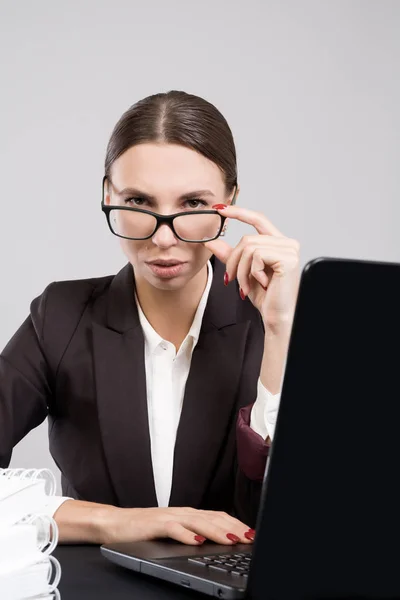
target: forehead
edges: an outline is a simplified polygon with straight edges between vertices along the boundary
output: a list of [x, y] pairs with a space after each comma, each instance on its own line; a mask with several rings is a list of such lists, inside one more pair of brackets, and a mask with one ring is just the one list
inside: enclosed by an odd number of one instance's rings
[[174, 193], [188, 192], [192, 190], [207, 188], [219, 193], [224, 191], [224, 175], [217, 165], [196, 151], [176, 144], [165, 144], [147, 143], [134, 146], [125, 151], [113, 164], [111, 174], [113, 182], [117, 188], [121, 189], [128, 186], [137, 187], [155, 196], [159, 191], [170, 191]]

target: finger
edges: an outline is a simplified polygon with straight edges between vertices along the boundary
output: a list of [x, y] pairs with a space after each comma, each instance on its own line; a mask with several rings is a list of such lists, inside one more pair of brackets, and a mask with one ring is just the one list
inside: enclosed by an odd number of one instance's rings
[[258, 233], [270, 235], [278, 237], [284, 237], [283, 235], [264, 214], [238, 206], [233, 206], [229, 205], [225, 208], [220, 210], [219, 213], [228, 218], [236, 219], [244, 223], [251, 225], [256, 229]]
[[239, 543], [248, 543], [252, 541], [252, 536], [254, 539], [254, 530], [250, 529], [250, 527], [226, 513], [222, 512], [215, 522], [216, 524], [220, 525], [223, 529], [227, 529], [239, 538]]
[[[256, 250], [253, 254], [251, 258], [250, 270], [251, 274], [254, 278], [261, 285], [266, 289], [268, 286], [269, 280], [268, 276], [265, 271], [266, 265], [259, 252]], [[244, 290], [243, 290], [246, 295], [248, 293]]]
[[247, 246], [242, 252], [236, 269], [236, 276], [240, 286], [245, 295], [248, 295], [251, 287], [250, 279], [251, 273], [251, 269], [255, 247], [251, 246]]
[[233, 250], [231, 246], [224, 241], [219, 239], [208, 242], [204, 242], [204, 246], [210, 250], [220, 261], [226, 264]]
[[266, 247], [259, 247], [255, 249], [253, 256], [254, 264], [254, 274], [262, 270], [262, 263], [264, 266], [264, 271], [266, 267], [271, 268], [276, 275], [283, 276], [298, 268], [299, 258], [295, 250], [291, 249], [280, 250]]
[[223, 511], [205, 511], [209, 513], [211, 512], [217, 516], [219, 516], [223, 517], [227, 519], [233, 524], [240, 527], [245, 531], [251, 530], [250, 529], [250, 527], [235, 517], [234, 517], [228, 513]]
[[223, 518], [212, 520], [198, 516], [180, 518], [180, 524], [191, 531], [195, 531], [199, 535], [201, 535], [214, 542], [222, 544], [231, 545], [240, 542], [245, 543], [252, 540], [247, 540], [242, 530], [235, 532], [235, 528], [233, 524], [226, 522]]
[[176, 521], [167, 521], [165, 524], [165, 536], [188, 545], [193, 545], [198, 546], [205, 542], [206, 538], [197, 534], [197, 533], [185, 527], [180, 523]]
[[173, 510], [179, 510], [179, 522], [181, 522], [182, 516], [185, 518], [200, 517], [212, 523], [217, 523], [225, 530], [233, 533], [239, 537], [241, 542], [246, 543], [253, 540], [245, 536], [246, 533], [255, 532], [249, 526], [229, 514], [229, 513], [222, 511], [200, 510], [187, 507]]
[[237, 270], [243, 251], [248, 247], [254, 248], [267, 246], [273, 248], [275, 247], [277, 252], [285, 251], [288, 245], [287, 238], [276, 238], [271, 236], [257, 235], [250, 236], [243, 236], [239, 243], [232, 251], [226, 264], [226, 269], [230, 281], [237, 277]]
[[[252, 534], [254, 538], [254, 530], [244, 523], [238, 519], [226, 512], [222, 511], [199, 510], [197, 512], [202, 514], [206, 518], [211, 519], [215, 522], [224, 522], [223, 527], [230, 530], [234, 533], [239, 537], [241, 542], [248, 543]], [[245, 535], [246, 534], [251, 534], [250, 537]]]
[[[260, 246], [255, 246], [253, 254], [257, 256], [254, 268], [250, 272], [263, 286], [268, 285], [268, 276], [266, 272], [267, 279], [261, 272], [271, 270], [277, 276], [282, 276], [288, 273], [298, 266], [298, 255], [294, 249], [290, 248], [283, 248]], [[237, 274], [237, 266], [235, 274], [235, 263], [236, 257], [234, 254], [229, 260], [227, 264], [227, 269], [230, 278]], [[230, 266], [233, 262], [233, 267]]]

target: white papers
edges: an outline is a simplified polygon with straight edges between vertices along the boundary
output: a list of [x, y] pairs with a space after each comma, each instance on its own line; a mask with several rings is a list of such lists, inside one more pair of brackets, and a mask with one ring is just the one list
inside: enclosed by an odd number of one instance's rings
[[45, 498], [45, 481], [41, 480], [34, 481], [26, 480], [16, 480], [0, 477], [0, 530], [8, 525], [14, 524], [21, 519], [28, 513], [36, 513], [40, 511]]
[[37, 598], [52, 600], [60, 597], [57, 588], [61, 575], [61, 565], [51, 554], [58, 543], [58, 530], [56, 522], [49, 516], [40, 512], [47, 500], [46, 490], [54, 494], [54, 476], [46, 470], [26, 470], [0, 469], [0, 600], [21, 600]]

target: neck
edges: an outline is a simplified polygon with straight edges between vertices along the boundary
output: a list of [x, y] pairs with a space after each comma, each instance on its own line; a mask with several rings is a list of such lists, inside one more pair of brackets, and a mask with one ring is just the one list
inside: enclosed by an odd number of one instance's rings
[[196, 276], [191, 279], [185, 287], [177, 290], [162, 290], [150, 285], [144, 278], [135, 279], [137, 297], [143, 312], [151, 325], [158, 334], [165, 339], [175, 344], [177, 350], [189, 331], [201, 298], [206, 286], [208, 273], [208, 268], [206, 264]]

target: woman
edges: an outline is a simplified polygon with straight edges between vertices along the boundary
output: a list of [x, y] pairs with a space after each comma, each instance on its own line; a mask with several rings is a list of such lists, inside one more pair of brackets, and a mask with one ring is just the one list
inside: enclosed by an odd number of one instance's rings
[[[202, 544], [206, 538], [222, 543], [252, 542], [266, 455], [274, 429], [267, 416], [276, 410], [299, 282], [299, 243], [282, 235], [263, 214], [235, 206], [238, 193], [235, 145], [227, 122], [215, 107], [199, 97], [176, 91], [145, 98], [129, 109], [116, 125], [107, 148], [102, 207], [112, 233], [118, 236], [129, 263], [116, 276], [52, 283], [32, 302], [29, 316], [4, 349], [0, 362], [0, 466], [8, 466], [14, 445], [48, 416], [50, 451], [61, 471], [64, 496], [48, 507], [60, 527], [60, 541], [106, 542], [170, 537], [187, 544]], [[230, 218], [255, 226], [256, 234], [244, 237], [234, 249], [220, 239]]]

